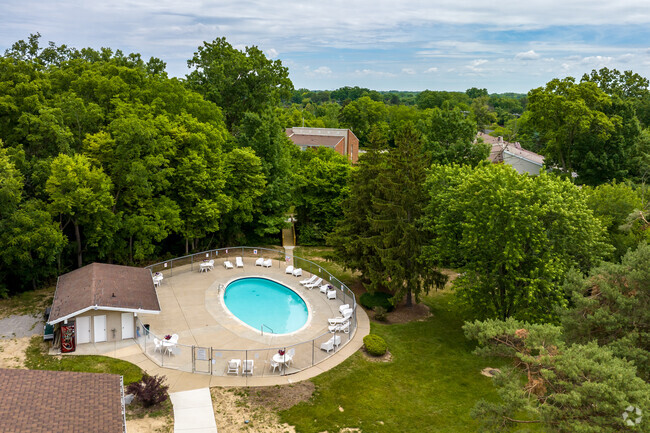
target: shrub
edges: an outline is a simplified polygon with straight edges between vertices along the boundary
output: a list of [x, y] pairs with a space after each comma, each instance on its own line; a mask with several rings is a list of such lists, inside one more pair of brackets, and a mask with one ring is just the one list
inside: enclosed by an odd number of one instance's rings
[[387, 350], [387, 345], [384, 339], [377, 335], [373, 334], [369, 334], [363, 338], [364, 345], [368, 353], [373, 356], [381, 356], [385, 354]]
[[168, 399], [168, 386], [163, 384], [166, 376], [151, 376], [145, 373], [140, 382], [131, 383], [127, 388], [128, 393], [134, 394], [135, 400], [142, 404], [143, 407], [149, 407], [157, 405]]
[[386, 293], [380, 292], [371, 293], [367, 292], [367, 293], [362, 294], [359, 300], [360, 304], [367, 309], [374, 310], [375, 307], [384, 307], [387, 311], [391, 311], [395, 308], [390, 301], [391, 295]]
[[381, 306], [376, 306], [374, 309], [375, 314], [374, 316], [375, 320], [382, 321], [386, 321], [387, 317], [387, 309]]

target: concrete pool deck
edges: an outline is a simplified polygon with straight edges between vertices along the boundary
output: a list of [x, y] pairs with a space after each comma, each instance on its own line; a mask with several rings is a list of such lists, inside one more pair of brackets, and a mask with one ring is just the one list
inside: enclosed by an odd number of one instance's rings
[[[368, 316], [360, 306], [356, 308], [357, 326], [350, 334], [338, 333], [342, 340], [342, 346], [331, 355], [320, 349], [320, 344], [330, 338], [327, 318], [339, 316], [339, 306], [352, 300], [338, 291], [339, 299], [329, 300], [317, 289], [307, 290], [298, 282], [309, 277], [308, 272], [299, 278], [286, 274], [284, 261], [274, 260], [271, 269], [254, 265], [256, 257], [244, 257], [244, 267], [226, 270], [223, 265], [223, 258], [215, 261], [214, 271], [198, 272], [199, 264], [180, 266], [163, 273], [164, 279], [157, 290], [162, 312], [158, 315], [138, 315], [141, 321], [150, 325], [151, 332], [156, 335], [179, 334], [179, 354], [166, 355], [155, 352], [151, 341], [145, 353], [134, 340], [82, 345], [78, 347], [77, 353], [100, 353], [134, 363], [150, 374], [165, 375], [171, 392], [176, 392], [214, 386], [268, 386], [295, 383], [318, 375], [338, 365], [363, 346], [363, 337], [371, 331]], [[249, 327], [231, 315], [223, 303], [223, 288], [232, 280], [244, 277], [265, 277], [281, 283], [291, 288], [304, 299], [311, 314], [305, 327], [294, 333], [282, 335], [274, 335]], [[271, 371], [269, 360], [279, 347], [296, 345], [295, 361], [297, 371], [284, 375]], [[212, 347], [214, 374], [191, 373], [191, 346]], [[229, 358], [244, 358], [244, 349], [249, 360], [255, 358], [255, 367], [252, 376], [225, 375], [223, 369]], [[158, 365], [151, 357], [170, 363], [169, 368]], [[236, 348], [241, 352], [230, 352]]]

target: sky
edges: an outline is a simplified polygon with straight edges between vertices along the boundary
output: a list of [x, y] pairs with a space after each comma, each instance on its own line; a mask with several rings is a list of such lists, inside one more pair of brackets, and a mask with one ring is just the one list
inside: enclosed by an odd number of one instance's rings
[[85, 47], [121, 49], [125, 53], [138, 52], [146, 59], [154, 55], [166, 62], [168, 75], [182, 77], [189, 72], [187, 61], [202, 43], [224, 36], [235, 48], [257, 45], [268, 57], [281, 60], [288, 68], [295, 87], [316, 90], [334, 89], [344, 86], [359, 86], [379, 90], [465, 90], [472, 87], [487, 88], [490, 93], [513, 92], [524, 93], [553, 79], [572, 76], [578, 79], [585, 73], [604, 67], [633, 71], [650, 79], [650, 0], [502, 0], [495, 2], [480, 0], [330, 0], [326, 1], [248, 0], [229, 1], [171, 0], [47, 0], [0, 0], [0, 51], [7, 49], [17, 40], [27, 39], [30, 33], [40, 32], [42, 46], [49, 41], [79, 48]]

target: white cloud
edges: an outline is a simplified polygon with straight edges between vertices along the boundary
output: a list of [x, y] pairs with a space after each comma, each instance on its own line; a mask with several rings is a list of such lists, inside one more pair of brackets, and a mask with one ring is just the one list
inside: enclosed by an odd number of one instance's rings
[[275, 49], [273, 48], [269, 48], [271, 49], [266, 50], [266, 56], [271, 59], [277, 58], [279, 56], [279, 52]]
[[438, 72], [438, 68], [436, 67], [432, 67], [428, 68], [428, 69], [423, 72], [425, 73], [433, 73]]
[[416, 74], [415, 70], [411, 68], [402, 68], [402, 72], [408, 75], [412, 75]]
[[530, 51], [522, 52], [516, 54], [515, 59], [524, 61], [535, 60], [539, 59], [540, 55], [533, 50], [528, 50]]
[[329, 67], [325, 66], [321, 66], [316, 69], [313, 72], [318, 75], [330, 75], [332, 74], [332, 70]]
[[356, 70], [355, 73], [356, 75], [365, 76], [386, 77], [393, 77], [396, 75], [395, 74], [387, 72], [368, 69], [364, 69], [362, 70]]

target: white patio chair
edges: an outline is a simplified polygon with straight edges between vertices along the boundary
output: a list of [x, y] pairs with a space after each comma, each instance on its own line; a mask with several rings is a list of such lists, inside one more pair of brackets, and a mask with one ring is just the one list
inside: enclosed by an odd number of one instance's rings
[[295, 348], [292, 348], [288, 350], [285, 356], [285, 363], [287, 366], [291, 364], [292, 364], [294, 355], [295, 355]]
[[321, 344], [320, 349], [323, 350], [324, 350], [329, 353], [329, 352], [334, 350], [334, 341], [335, 343], [334, 336], [327, 341], [326, 342]]
[[225, 262], [224, 260], [224, 265], [226, 269], [234, 269], [234, 267], [230, 261], [226, 260]]
[[292, 271], [293, 276], [299, 277], [302, 276], [302, 269], [300, 268], [297, 268]]
[[342, 316], [328, 319], [328, 323], [331, 325], [338, 324], [340, 324], [346, 321], [352, 316], [353, 310], [354, 309], [347, 309], [343, 311]]
[[244, 266], [244, 265], [242, 257], [236, 257], [236, 267], [239, 268], [241, 267], [242, 269]]
[[255, 266], [262, 266], [264, 262], [264, 258], [261, 257], [259, 258], [255, 261]]
[[276, 362], [275, 361], [271, 359], [270, 362], [270, 366], [273, 370], [274, 373], [279, 366], [280, 368], [280, 363]]
[[344, 304], [340, 306], [339, 309], [340, 314], [343, 314], [344, 310], [350, 309], [351, 308], [349, 304]]
[[326, 294], [327, 290], [331, 287], [330, 286], [329, 284], [325, 284], [320, 286], [320, 292], [324, 294]]
[[327, 299], [330, 300], [335, 300], [337, 298], [336, 294], [336, 290], [328, 290], [327, 293]]
[[317, 280], [312, 283], [304, 285], [306, 286], [304, 287], [310, 290], [322, 284], [323, 280], [322, 278], [318, 278]]
[[253, 375], [254, 364], [254, 360], [245, 360], [243, 365], [242, 374], [243, 375]]
[[340, 346], [341, 342], [341, 337], [337, 335], [336, 335], [332, 337], [334, 341], [334, 346], [338, 348]]
[[241, 360], [239, 359], [231, 359], [228, 363], [228, 367], [227, 374], [233, 374], [233, 373], [237, 375], [239, 374], [239, 368], [241, 364]]
[[269, 268], [272, 266], [272, 259], [268, 259], [264, 261], [263, 264], [264, 267]]
[[302, 285], [305, 285], [313, 283], [318, 277], [318, 276], [314, 274], [310, 278], [303, 280], [302, 279], [299, 283]]
[[290, 265], [285, 268], [285, 274], [292, 274], [294, 270], [294, 267], [291, 265]]
[[162, 346], [163, 348], [162, 342], [160, 339], [156, 338], [153, 339], [154, 345], [154, 352], [158, 351], [162, 353]]

